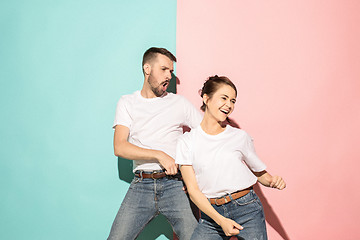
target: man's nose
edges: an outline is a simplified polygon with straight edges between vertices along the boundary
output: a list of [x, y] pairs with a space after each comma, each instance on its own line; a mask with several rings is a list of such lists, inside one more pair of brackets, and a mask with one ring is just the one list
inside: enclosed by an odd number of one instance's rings
[[173, 77], [172, 76], [171, 72], [168, 72], [166, 78], [167, 76], [168, 81], [169, 80]]

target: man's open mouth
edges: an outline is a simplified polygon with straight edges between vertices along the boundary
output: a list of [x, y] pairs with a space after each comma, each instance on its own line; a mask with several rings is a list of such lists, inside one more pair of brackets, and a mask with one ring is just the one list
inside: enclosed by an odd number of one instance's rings
[[166, 90], [169, 84], [169, 82], [166, 82], [162, 84], [162, 87], [164, 91]]

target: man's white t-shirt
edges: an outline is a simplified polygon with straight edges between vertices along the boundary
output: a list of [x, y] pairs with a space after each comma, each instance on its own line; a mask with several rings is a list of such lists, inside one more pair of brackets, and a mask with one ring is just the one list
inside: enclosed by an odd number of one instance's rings
[[[146, 98], [142, 97], [140, 91], [137, 91], [132, 94], [122, 96], [118, 102], [113, 127], [117, 125], [122, 125], [129, 128], [129, 136], [128, 141], [133, 144], [142, 148], [160, 150], [175, 158], [177, 140], [183, 133], [183, 126], [187, 126], [193, 128], [199, 125], [202, 118], [200, 113], [187, 99], [180, 95], [168, 93], [161, 97], [151, 98]], [[163, 169], [157, 161], [146, 161], [134, 160], [133, 167], [134, 171], [139, 170], [150, 171]]]
[[265, 170], [266, 166], [258, 157], [255, 152], [252, 139], [245, 131], [227, 125], [225, 130], [219, 134], [215, 135], [210, 135], [204, 132], [200, 125], [189, 132], [184, 134], [178, 141], [176, 152], [176, 163], [182, 165], [192, 165], [194, 170], [200, 191], [208, 198], [215, 198], [241, 190], [248, 188], [257, 182], [257, 178], [250, 170], [257, 172]]

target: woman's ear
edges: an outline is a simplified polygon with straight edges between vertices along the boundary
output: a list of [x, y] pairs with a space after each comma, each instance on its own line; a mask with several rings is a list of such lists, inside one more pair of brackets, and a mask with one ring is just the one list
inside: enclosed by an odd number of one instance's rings
[[209, 96], [206, 94], [204, 94], [203, 97], [203, 102], [206, 106], [209, 99]]
[[143, 65], [144, 74], [147, 75], [149, 75], [151, 71], [151, 65], [147, 63]]

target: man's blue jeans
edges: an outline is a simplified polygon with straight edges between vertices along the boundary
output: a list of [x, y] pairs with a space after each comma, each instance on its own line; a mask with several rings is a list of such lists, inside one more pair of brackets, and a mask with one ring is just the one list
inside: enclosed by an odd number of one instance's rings
[[[240, 198], [219, 206], [215, 205], [212, 205], [215, 209], [218, 212], [222, 215], [235, 221], [244, 227], [237, 236], [237, 239], [244, 240], [267, 240], [266, 226], [265, 222], [265, 218], [262, 205], [258, 197], [252, 189], [248, 194]], [[217, 224], [208, 216], [201, 211], [201, 219], [199, 220], [199, 224], [195, 230], [192, 236], [191, 240], [215, 240], [230, 239], [230, 237], [226, 237], [221, 227]]]
[[183, 185], [182, 181], [166, 177], [159, 179], [154, 179], [148, 178], [142, 179], [136, 176], [131, 183], [128, 191], [122, 203], [118, 213], [113, 223], [108, 240], [118, 240], [122, 239], [127, 240], [135, 239], [149, 222], [155, 217], [161, 213], [167, 218], [180, 240], [186, 240], [190, 239], [193, 232], [198, 224], [192, 212], [189, 200], [185, 193], [182, 189]]

